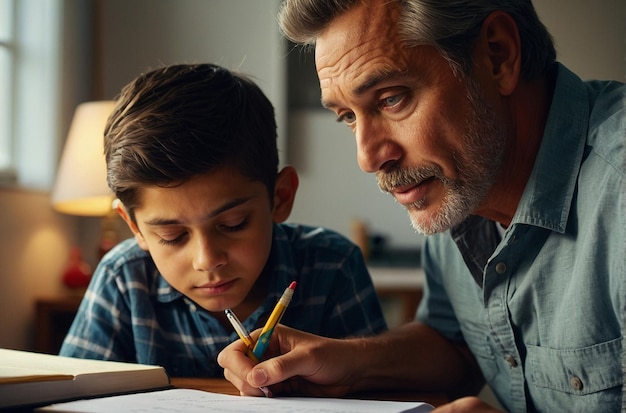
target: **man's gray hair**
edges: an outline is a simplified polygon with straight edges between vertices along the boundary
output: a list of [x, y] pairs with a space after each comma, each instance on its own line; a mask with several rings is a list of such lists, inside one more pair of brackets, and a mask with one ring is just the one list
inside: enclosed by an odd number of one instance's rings
[[[510, 15], [516, 22], [520, 35], [522, 58], [522, 77], [527, 80], [534, 79], [547, 72], [556, 59], [556, 53], [551, 35], [539, 19], [530, 0], [386, 0], [387, 3], [398, 2], [402, 8], [399, 24], [398, 32], [407, 47], [422, 45], [433, 45], [450, 62], [453, 69], [464, 74], [470, 73], [472, 66], [471, 56], [475, 42], [480, 33], [482, 23], [489, 14], [496, 11], [503, 11]], [[281, 6], [278, 17], [280, 28], [285, 37], [298, 44], [313, 46], [319, 34], [338, 16], [358, 5], [362, 0], [285, 0]]]

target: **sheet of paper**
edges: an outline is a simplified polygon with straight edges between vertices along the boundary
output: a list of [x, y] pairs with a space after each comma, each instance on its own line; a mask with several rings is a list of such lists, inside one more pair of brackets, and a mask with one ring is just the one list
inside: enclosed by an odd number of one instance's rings
[[234, 396], [187, 389], [171, 389], [166, 390], [55, 404], [36, 410], [40, 412], [90, 413], [145, 413], [158, 411], [160, 413], [173, 413], [177, 412], [194, 413], [218, 412], [223, 413], [251, 413], [268, 412], [277, 413], [290, 412], [361, 413], [386, 412], [390, 413], [413, 412], [430, 412], [433, 407], [425, 403], [339, 399], [309, 398], [267, 398]]

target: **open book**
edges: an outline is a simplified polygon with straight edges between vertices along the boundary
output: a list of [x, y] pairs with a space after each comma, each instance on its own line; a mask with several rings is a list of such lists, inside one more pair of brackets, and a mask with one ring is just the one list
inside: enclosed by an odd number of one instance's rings
[[56, 402], [141, 391], [162, 389], [171, 387], [169, 377], [163, 367], [117, 362], [81, 359], [15, 350], [0, 349], [0, 408], [5, 409], [9, 407], [42, 405]]

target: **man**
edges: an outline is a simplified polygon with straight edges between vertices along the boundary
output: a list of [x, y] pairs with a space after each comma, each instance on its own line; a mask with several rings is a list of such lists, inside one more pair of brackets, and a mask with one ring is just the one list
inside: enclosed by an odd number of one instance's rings
[[[428, 236], [422, 252], [427, 286], [415, 322], [370, 339], [328, 340], [284, 328], [275, 331], [272, 358], [255, 366], [245, 357], [242, 343], [231, 344], [218, 358], [227, 378], [245, 394], [261, 395], [256, 387], [269, 385], [274, 393], [302, 392], [313, 395], [342, 395], [360, 390], [404, 388], [450, 392], [454, 397], [475, 392], [486, 380], [506, 411], [619, 411], [622, 397], [622, 342], [624, 323], [625, 232], [624, 205], [624, 143], [626, 135], [625, 85], [617, 82], [584, 82], [557, 62], [551, 38], [528, 0], [490, 1], [286, 0], [278, 17], [284, 34], [295, 42], [315, 45], [315, 58], [324, 104], [355, 131], [359, 165], [364, 171], [376, 173], [379, 186], [407, 208], [413, 226]], [[440, 411], [490, 411], [490, 407], [472, 397], [457, 400]]]

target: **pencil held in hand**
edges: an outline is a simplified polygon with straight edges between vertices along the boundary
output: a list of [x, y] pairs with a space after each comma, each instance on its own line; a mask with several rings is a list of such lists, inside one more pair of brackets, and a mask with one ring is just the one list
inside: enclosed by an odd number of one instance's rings
[[[254, 342], [249, 333], [231, 309], [226, 309], [225, 313], [228, 319], [232, 325], [240, 339], [243, 341], [247, 348], [246, 354], [254, 363], [258, 363], [258, 359], [253, 352]], [[258, 388], [263, 392], [266, 397], [271, 397], [271, 393], [266, 386]]]
[[254, 356], [259, 360], [260, 360], [268, 345], [272, 334], [276, 326], [280, 321], [292, 298], [296, 286], [296, 282], [294, 280], [285, 291], [279, 300], [262, 330], [258, 340], [255, 345], [253, 351]]
[[253, 353], [254, 343], [249, 333], [242, 324], [231, 309], [226, 309], [225, 312], [226, 316], [232, 325], [240, 339], [242, 340], [248, 349], [246, 354], [253, 362], [257, 363], [259, 361]]

